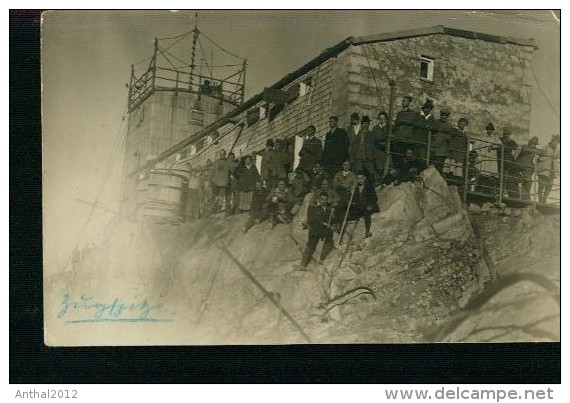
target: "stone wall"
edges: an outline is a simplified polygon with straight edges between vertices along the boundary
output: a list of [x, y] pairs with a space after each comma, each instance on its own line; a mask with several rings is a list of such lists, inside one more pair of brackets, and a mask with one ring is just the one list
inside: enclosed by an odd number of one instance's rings
[[[471, 122], [467, 130], [473, 134], [484, 133], [485, 125], [491, 121], [498, 129], [508, 125], [513, 128], [513, 137], [520, 140], [529, 138], [531, 98], [532, 91], [529, 80], [532, 75], [530, 68], [533, 48], [510, 44], [497, 43], [439, 34], [352, 46], [343, 53], [349, 53], [351, 62], [347, 81], [349, 109], [375, 117], [380, 109], [388, 110], [390, 89], [388, 83], [391, 78], [397, 82], [395, 112], [399, 110], [402, 95], [411, 92], [417, 97], [412, 107], [419, 110], [427, 96], [437, 100], [436, 116], [443, 105], [452, 111], [451, 120], [455, 122], [464, 115]], [[420, 78], [420, 56], [426, 56], [435, 60], [433, 83]]]

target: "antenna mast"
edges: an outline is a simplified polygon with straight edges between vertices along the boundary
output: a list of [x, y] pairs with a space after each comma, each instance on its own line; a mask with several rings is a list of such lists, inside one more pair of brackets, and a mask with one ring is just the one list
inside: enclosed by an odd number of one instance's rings
[[195, 68], [196, 68], [195, 62], [196, 46], [198, 38], [199, 32], [197, 25], [198, 21], [198, 13], [196, 13], [195, 16], [196, 20], [195, 22], [195, 26], [193, 32], [192, 52], [191, 55], [190, 73], [189, 82], [189, 89], [192, 90], [193, 84], [193, 80], [195, 72]]

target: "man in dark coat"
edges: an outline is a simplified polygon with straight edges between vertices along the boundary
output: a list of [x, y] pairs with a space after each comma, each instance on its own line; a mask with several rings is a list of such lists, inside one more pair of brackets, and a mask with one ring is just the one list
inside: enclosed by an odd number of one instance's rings
[[434, 107], [433, 100], [427, 99], [421, 109], [418, 118], [418, 123], [414, 131], [414, 139], [416, 142], [416, 155], [421, 159], [426, 161], [427, 155], [428, 138], [429, 134], [433, 129], [435, 123], [435, 119], [432, 113]]
[[413, 94], [406, 94], [402, 100], [402, 110], [397, 113], [395, 122], [394, 123], [392, 147], [392, 157], [396, 165], [398, 165], [398, 161], [401, 160], [406, 149], [410, 148], [415, 152], [416, 148], [417, 148], [414, 142], [415, 136], [415, 130], [420, 120], [419, 114], [411, 109], [410, 106], [413, 100]]
[[324, 142], [324, 149], [322, 155], [322, 164], [324, 169], [332, 176], [341, 170], [342, 163], [349, 157], [348, 152], [350, 141], [347, 132], [343, 129], [338, 127], [338, 117], [334, 116], [329, 118], [330, 131], [326, 134]]
[[322, 192], [316, 202], [308, 207], [307, 219], [307, 223], [309, 227], [308, 239], [299, 269], [305, 271], [312, 258], [312, 256], [320, 240], [323, 239], [323, 246], [319, 261], [322, 262], [334, 247], [333, 238], [333, 232], [331, 224], [332, 212], [328, 202], [328, 193]]
[[371, 182], [367, 180], [363, 172], [357, 175], [357, 185], [355, 189], [349, 213], [348, 220], [353, 221], [363, 218], [365, 226], [365, 237], [371, 236], [370, 230], [371, 228], [371, 215], [380, 211], [378, 204], [378, 200], [375, 189]]
[[[511, 139], [511, 129], [506, 127], [503, 130], [503, 135], [500, 139], [501, 143], [497, 148], [497, 155], [499, 163], [499, 174], [503, 170], [503, 179], [508, 196], [513, 197], [518, 197], [518, 185], [517, 181], [518, 173], [517, 165], [515, 163], [515, 157], [514, 152], [519, 149], [519, 145], [515, 141]], [[501, 147], [504, 149], [504, 160], [500, 157], [502, 157]]]
[[311, 184], [310, 185], [311, 189], [319, 189], [323, 180], [327, 180], [329, 183], [332, 182], [332, 176], [328, 172], [324, 170], [321, 163], [317, 162], [314, 166], [309, 176]]
[[354, 136], [359, 134], [361, 127], [360, 121], [360, 117], [358, 113], [355, 112], [351, 114], [350, 120], [350, 124], [347, 130], [347, 132], [350, 142]]
[[351, 137], [350, 147], [349, 152], [352, 165], [356, 170], [365, 172], [367, 176], [372, 183], [375, 183], [375, 168], [374, 164], [376, 159], [374, 143], [374, 137], [372, 133], [369, 129], [370, 119], [368, 116], [363, 116], [361, 120], [361, 125], [360, 132]]
[[298, 168], [309, 174], [312, 168], [316, 162], [320, 162], [322, 157], [322, 145], [321, 141], [315, 137], [316, 130], [315, 126], [311, 125], [306, 129], [306, 136], [304, 140], [303, 145], [299, 153], [300, 159], [299, 163]]
[[450, 155], [450, 149], [449, 142], [454, 131], [453, 126], [447, 121], [451, 112], [447, 109], [441, 109], [440, 114], [440, 118], [434, 122], [434, 126], [430, 146], [430, 163], [432, 162], [441, 175], [442, 175], [445, 161]]
[[374, 146], [376, 154], [375, 165], [376, 163], [376, 172], [380, 174], [382, 171], [386, 162], [386, 148], [388, 136], [388, 116], [385, 111], [381, 111], [378, 115], [378, 124], [372, 129], [372, 133], [374, 140]]
[[269, 214], [267, 209], [268, 203], [267, 198], [270, 192], [269, 190], [263, 187], [261, 181], [256, 181], [256, 188], [253, 193], [249, 212], [249, 216], [248, 220], [245, 225], [243, 231], [245, 233], [253, 226], [260, 223], [268, 218]]
[[412, 149], [407, 149], [404, 154], [404, 157], [401, 162], [396, 171], [396, 179], [402, 182], [410, 181], [414, 181], [417, 176], [426, 168], [425, 162], [417, 157], [414, 153]]
[[244, 164], [237, 169], [238, 175], [237, 184], [238, 196], [238, 200], [236, 204], [237, 209], [241, 212], [249, 211], [253, 194], [256, 188], [256, 183], [261, 180], [261, 176], [259, 174], [251, 156], [249, 155], [244, 157]]

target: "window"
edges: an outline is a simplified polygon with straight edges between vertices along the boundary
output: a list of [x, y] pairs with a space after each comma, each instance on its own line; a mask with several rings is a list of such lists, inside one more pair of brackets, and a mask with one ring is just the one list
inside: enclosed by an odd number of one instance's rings
[[308, 78], [307, 78], [300, 83], [299, 94], [301, 96], [305, 96], [310, 90], [312, 86], [312, 78], [310, 77]]
[[420, 58], [420, 78], [427, 81], [433, 82], [434, 68], [434, 59], [422, 55]]

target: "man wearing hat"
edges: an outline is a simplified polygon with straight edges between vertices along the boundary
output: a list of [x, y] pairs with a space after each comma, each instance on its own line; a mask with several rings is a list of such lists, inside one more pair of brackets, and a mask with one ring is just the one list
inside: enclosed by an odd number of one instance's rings
[[[511, 139], [511, 132], [510, 128], [506, 127], [503, 130], [503, 135], [500, 139], [501, 145], [497, 149], [497, 158], [499, 162], [499, 175], [502, 169], [503, 175], [503, 181], [506, 192], [510, 197], [514, 197], [518, 196], [518, 184], [517, 180], [518, 174], [517, 166], [515, 162], [515, 157], [514, 152], [519, 149], [519, 145], [515, 141]], [[504, 151], [501, 150], [502, 147]]]
[[458, 120], [457, 126], [452, 133], [448, 143], [450, 152], [449, 157], [449, 173], [456, 178], [453, 179], [462, 183], [463, 174], [464, 174], [463, 170], [466, 166], [467, 160], [467, 155], [469, 143], [467, 135], [465, 130], [469, 122], [467, 118], [463, 117]]
[[331, 177], [341, 170], [342, 162], [349, 158], [349, 149], [350, 141], [346, 131], [338, 126], [338, 117], [332, 115], [329, 120], [330, 131], [326, 134], [324, 142], [324, 148], [322, 158], [322, 163], [323, 167], [331, 176]]
[[417, 157], [425, 161], [427, 156], [427, 149], [429, 132], [432, 131], [435, 121], [435, 119], [432, 113], [434, 106], [432, 99], [427, 99], [421, 108], [417, 125], [414, 131], [414, 139], [416, 143], [416, 153]]
[[402, 99], [402, 110], [397, 113], [394, 125], [392, 149], [392, 158], [396, 167], [402, 159], [406, 149], [410, 148], [415, 151], [416, 147], [414, 143], [414, 130], [418, 125], [420, 118], [419, 114], [411, 109], [410, 106], [413, 100], [413, 94], [406, 94]]
[[261, 176], [265, 182], [266, 187], [271, 190], [275, 185], [279, 179], [287, 179], [286, 161], [287, 157], [283, 151], [275, 148], [275, 143], [273, 139], [267, 139], [266, 148], [262, 153]]
[[370, 123], [370, 118], [367, 116], [363, 116], [361, 120], [361, 126], [359, 134], [352, 137], [350, 143], [349, 154], [352, 165], [357, 172], [365, 172], [370, 182], [375, 184], [375, 167], [374, 169], [375, 158], [374, 137], [372, 133], [369, 129]]
[[303, 143], [301, 150], [299, 152], [300, 159], [299, 164], [297, 168], [302, 170], [307, 174], [309, 174], [316, 162], [320, 162], [322, 157], [322, 145], [321, 140], [315, 137], [316, 130], [315, 126], [311, 125], [306, 129], [306, 136]]
[[453, 134], [454, 130], [453, 126], [448, 121], [451, 111], [446, 108], [440, 110], [440, 118], [434, 122], [434, 126], [432, 136], [430, 154], [430, 160], [441, 174], [443, 171], [445, 161], [450, 155], [450, 151], [449, 142]]
[[534, 136], [529, 141], [527, 145], [521, 147], [521, 150], [516, 162], [518, 165], [519, 175], [519, 179], [522, 184], [522, 199], [526, 200], [530, 200], [530, 193], [532, 185], [532, 177], [534, 172], [535, 162], [538, 155], [542, 154], [542, 150], [537, 148], [539, 141], [538, 137]]
[[353, 137], [359, 134], [361, 128], [360, 121], [360, 117], [358, 113], [355, 112], [351, 114], [350, 120], [350, 124], [348, 130], [347, 129], [349, 140], [350, 138], [351, 142]]
[[545, 150], [540, 155], [538, 159], [537, 174], [538, 172], [538, 187], [539, 203], [546, 203], [549, 194], [551, 190], [555, 178], [559, 177], [560, 173], [560, 135], [554, 135]]

